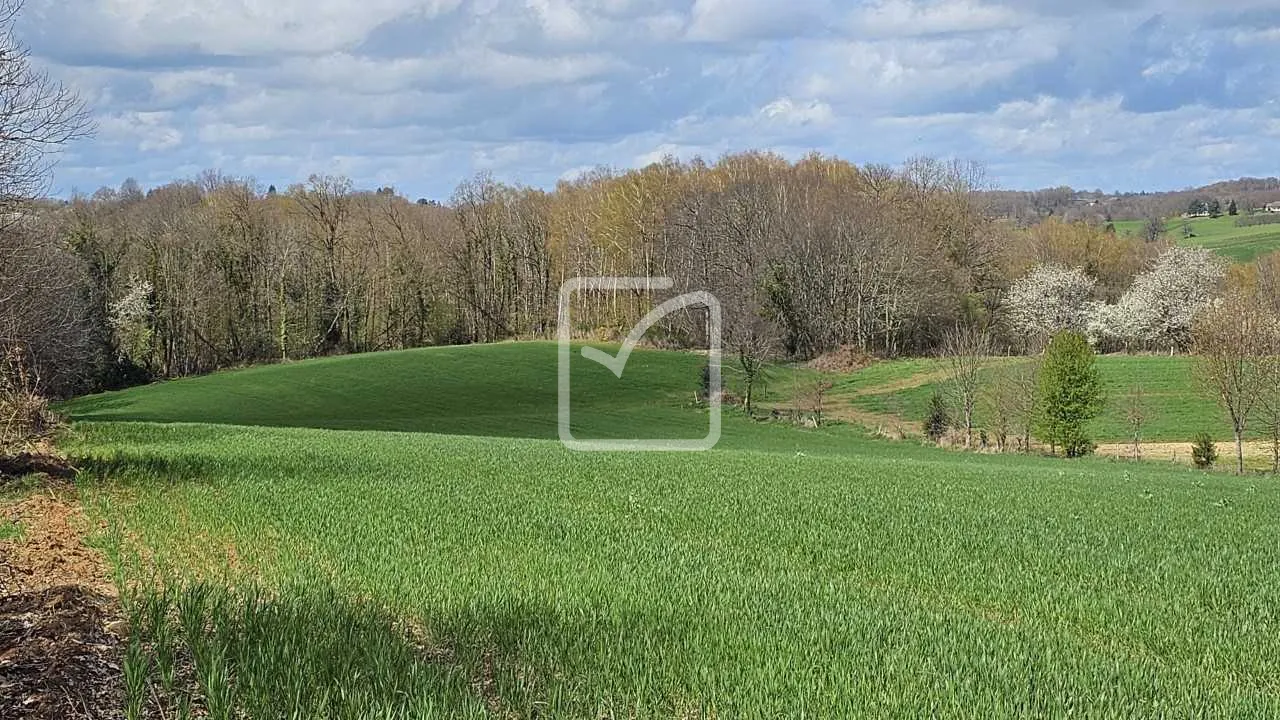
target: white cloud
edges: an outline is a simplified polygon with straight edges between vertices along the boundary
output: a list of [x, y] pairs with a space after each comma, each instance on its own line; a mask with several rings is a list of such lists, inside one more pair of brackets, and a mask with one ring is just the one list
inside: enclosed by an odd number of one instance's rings
[[1269, 27], [1271, 28], [1242, 30], [1236, 33], [1233, 39], [1236, 44], [1242, 46], [1247, 46], [1264, 45], [1272, 43], [1280, 43], [1280, 27]]
[[208, 68], [194, 70], [172, 71], [161, 71], [151, 76], [150, 81], [154, 98], [161, 102], [172, 102], [188, 100], [209, 88], [233, 88], [236, 84], [235, 75], [228, 71]]
[[764, 117], [795, 125], [826, 124], [831, 122], [834, 118], [834, 112], [828, 104], [819, 100], [810, 100], [802, 102], [797, 102], [787, 96], [774, 101], [761, 108], [760, 112]]
[[[59, 172], [59, 187], [103, 181], [104, 167], [116, 168], [115, 177], [166, 178], [203, 166], [259, 175], [280, 186], [318, 170], [350, 172], [358, 184], [389, 183], [408, 192], [443, 197], [459, 179], [484, 168], [505, 179], [546, 185], [602, 164], [624, 166], [753, 148], [772, 149], [792, 157], [812, 148], [860, 162], [894, 162], [919, 153], [984, 161], [1005, 184], [1039, 185], [1063, 181], [1128, 188], [1191, 184], [1227, 173], [1270, 174], [1278, 159], [1272, 140], [1280, 134], [1280, 87], [1268, 69], [1277, 30], [1232, 20], [1230, 9], [1177, 0], [1080, 1], [1070, 6], [1048, 0], [877, 0], [857, 6], [838, 0], [240, 0], [192, 5], [160, 0], [29, 0], [23, 26], [58, 78], [80, 89], [99, 117], [99, 136], [74, 148]], [[1241, 68], [1217, 68], [1226, 57]], [[1216, 72], [1233, 82], [1212, 82]]]
[[572, 5], [565, 0], [526, 0], [528, 6], [536, 12], [544, 32], [551, 39], [559, 41], [577, 42], [589, 39], [591, 35], [591, 27]]
[[695, 0], [691, 12], [687, 33], [688, 39], [696, 41], [721, 42], [783, 37], [806, 34], [815, 34], [827, 27], [832, 7], [824, 0], [789, 0], [785, 3], [774, 0]]
[[854, 12], [851, 22], [852, 30], [861, 35], [886, 38], [956, 33], [966, 33], [1015, 28], [1027, 22], [1023, 14], [1009, 7], [982, 3], [974, 0], [943, 0], [931, 2], [922, 2], [918, 0], [880, 0]]
[[127, 112], [100, 118], [98, 128], [99, 136], [108, 142], [136, 144], [137, 150], [144, 152], [163, 151], [175, 148], [181, 144], [184, 135], [170, 124], [174, 115], [169, 112]]
[[351, 47], [379, 25], [409, 12], [420, 12], [429, 17], [457, 7], [461, 0], [359, 0], [223, 0], [219, 2], [182, 3], [169, 0], [88, 0], [77, 4], [62, 0], [34, 0], [31, 11], [50, 22], [63, 24], [76, 36], [94, 46], [135, 55], [151, 52], [194, 49], [207, 54], [243, 55], [325, 52]]

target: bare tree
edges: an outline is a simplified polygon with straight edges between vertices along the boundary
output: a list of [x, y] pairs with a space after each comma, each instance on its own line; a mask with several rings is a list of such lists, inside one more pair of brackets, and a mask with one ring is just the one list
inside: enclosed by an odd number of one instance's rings
[[767, 380], [768, 363], [776, 353], [777, 341], [772, 325], [756, 314], [748, 313], [730, 321], [725, 329], [725, 345], [737, 357], [743, 380], [743, 391], [744, 409], [750, 415], [754, 410], [755, 397]]
[[834, 383], [826, 377], [820, 377], [812, 381], [810, 390], [811, 402], [811, 407], [814, 414], [814, 421], [817, 426], [821, 426], [823, 421], [824, 402], [827, 393], [834, 387]]
[[48, 390], [44, 383], [73, 384], [74, 376], [92, 357], [94, 335], [84, 325], [88, 312], [81, 286], [84, 279], [74, 258], [49, 229], [32, 217], [32, 202], [45, 192], [53, 160], [62, 146], [91, 132], [92, 125], [84, 105], [74, 93], [31, 64], [30, 50], [17, 39], [14, 27], [23, 5], [20, 0], [0, 0], [0, 355], [14, 358], [5, 368], [24, 367], [24, 382], [33, 382], [38, 390]]
[[1029, 449], [1030, 437], [1036, 406], [1036, 363], [1032, 361], [1021, 361], [1017, 363], [1005, 364], [994, 369], [991, 380], [982, 390], [980, 396], [984, 413], [987, 417], [998, 448], [1002, 452], [1008, 449], [1011, 441], [1015, 442], [1018, 450], [1025, 452]]
[[1269, 380], [1266, 384], [1257, 404], [1256, 415], [1258, 423], [1270, 441], [1272, 452], [1272, 472], [1280, 475], [1280, 374], [1276, 373], [1276, 363], [1272, 362], [1268, 367]]
[[1132, 440], [1132, 457], [1135, 461], [1141, 458], [1141, 437], [1143, 428], [1148, 421], [1150, 412], [1144, 389], [1141, 384], [1136, 384], [1123, 398], [1123, 410], [1126, 424]]
[[1161, 239], [1166, 231], [1166, 226], [1163, 220], [1155, 216], [1147, 218], [1143, 228], [1143, 236], [1147, 243], [1154, 243]]
[[15, 25], [23, 5], [22, 0], [0, 0], [0, 212], [6, 216], [23, 209], [29, 201], [45, 193], [55, 155], [65, 144], [90, 134], [93, 126], [86, 108], [74, 92], [50, 78], [46, 72], [32, 65], [30, 51], [15, 35]]
[[343, 280], [343, 263], [345, 230], [351, 211], [352, 182], [347, 178], [313, 174], [305, 185], [294, 186], [291, 193], [300, 211], [312, 224], [314, 231], [310, 234], [322, 252], [325, 273], [322, 293], [323, 311], [316, 349], [322, 352], [340, 349], [349, 342], [350, 312], [347, 284]]
[[942, 352], [948, 363], [949, 373], [949, 388], [960, 415], [965, 434], [965, 448], [970, 449], [973, 445], [974, 416], [982, 380], [982, 372], [991, 354], [991, 340], [987, 330], [968, 326], [956, 326], [944, 336]]
[[1232, 293], [1198, 318], [1193, 330], [1193, 344], [1196, 372], [1206, 389], [1215, 396], [1231, 423], [1236, 446], [1237, 474], [1244, 473], [1243, 442], [1250, 417], [1272, 378], [1268, 370], [1269, 356], [1273, 351], [1276, 326], [1275, 319], [1252, 298], [1241, 293]]

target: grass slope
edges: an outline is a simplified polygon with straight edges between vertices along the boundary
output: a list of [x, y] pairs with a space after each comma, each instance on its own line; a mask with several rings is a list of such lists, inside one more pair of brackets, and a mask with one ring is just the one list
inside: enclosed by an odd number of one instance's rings
[[[1226, 424], [1216, 403], [1199, 391], [1193, 377], [1190, 358], [1183, 357], [1111, 355], [1099, 357], [1097, 361], [1106, 396], [1104, 413], [1091, 424], [1091, 430], [1097, 442], [1123, 442], [1130, 439], [1124, 408], [1125, 395], [1141, 387], [1147, 407], [1147, 419], [1142, 432], [1144, 441], [1155, 442], [1189, 441], [1196, 433], [1204, 431], [1223, 441], [1231, 439], [1230, 426]], [[873, 387], [870, 393], [858, 395], [850, 393], [840, 399], [864, 410], [900, 415], [912, 422], [918, 422], [924, 417], [929, 399], [935, 390], [943, 387], [945, 379], [940, 376], [941, 364], [936, 365], [937, 370], [929, 374], [920, 369], [922, 360], [886, 362], [881, 374], [890, 376], [897, 372], [907, 377], [903, 381], [908, 387], [883, 391], [876, 389], [874, 384], [864, 382], [861, 387]], [[854, 388], [860, 387], [856, 382], [849, 381]], [[980, 412], [978, 422], [984, 422]]]
[[[546, 436], [555, 403], [536, 364], [555, 358], [545, 345], [533, 343], [366, 356], [231, 373], [76, 401], [67, 408], [81, 418], [68, 448], [97, 481], [86, 488], [97, 514], [114, 526], [102, 539], [133, 579], [169, 572], [169, 579], [132, 600], [138, 636], [155, 649], [150, 682], [162, 684], [180, 645], [196, 665], [196, 699], [214, 717], [414, 717], [1114, 717], [1273, 716], [1280, 712], [1280, 584], [1277, 580], [1280, 486], [1153, 465], [956, 454], [864, 438], [846, 428], [812, 432], [729, 418], [722, 446], [702, 454], [571, 453]], [[576, 375], [584, 416], [615, 433], [683, 414], [690, 429], [706, 421], [696, 410], [679, 408], [697, 357], [656, 354], [631, 361], [651, 364], [650, 386], [619, 390], [611, 373]], [[876, 366], [882, 386], [928, 370]], [[277, 427], [187, 424], [208, 412], [209, 418]], [[471, 435], [378, 431], [437, 428]], [[290, 413], [286, 393], [309, 402]]]
[[[1280, 249], [1280, 225], [1275, 224], [1240, 227], [1235, 226], [1236, 217], [1223, 216], [1218, 218], [1199, 218], [1189, 219], [1173, 218], [1166, 221], [1166, 237], [1182, 245], [1206, 247], [1236, 262], [1249, 262], [1257, 257]], [[1115, 225], [1118, 232], [1141, 233], [1146, 221], [1117, 221]], [[1184, 222], [1190, 226], [1195, 237], [1185, 238], [1183, 228]]]
[[[443, 434], [557, 439], [558, 359], [556, 343], [530, 342], [474, 346], [445, 347], [337, 357], [236, 370], [78, 398], [57, 408], [75, 422], [203, 423], [229, 425], [438, 433]], [[571, 363], [571, 426], [577, 438], [700, 438], [708, 433], [707, 411], [691, 408], [705, 358], [697, 354], [636, 349], [632, 354], [620, 379], [600, 364], [582, 358], [575, 350]], [[753, 422], [726, 408], [723, 448], [748, 448], [784, 451], [843, 452], [843, 445], [860, 434], [853, 429], [837, 427], [808, 431]], [[785, 388], [791, 370], [777, 370], [777, 388]], [[726, 386], [735, 382], [733, 366], [725, 364]], [[617, 347], [601, 345], [612, 353]]]

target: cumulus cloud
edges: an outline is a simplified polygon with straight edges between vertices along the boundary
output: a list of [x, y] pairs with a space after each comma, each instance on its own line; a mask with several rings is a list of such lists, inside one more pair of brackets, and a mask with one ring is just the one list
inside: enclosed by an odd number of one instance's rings
[[392, 184], [411, 194], [445, 198], [457, 182], [477, 170], [545, 187], [596, 167], [644, 165], [670, 155], [682, 158], [764, 147], [793, 157], [813, 149], [862, 162], [895, 162], [920, 153], [986, 162], [995, 181], [1006, 186], [1078, 185], [1128, 189], [1182, 186], [1242, 174], [1274, 174], [1280, 125], [1280, 82], [1272, 59], [1280, 41], [1280, 10], [1269, 0], [1241, 0], [1216, 7], [1182, 0], [871, 0], [854, 6], [839, 0], [289, 0], [240, 0], [192, 5], [159, 0], [29, 0], [19, 31], [55, 76], [80, 90], [99, 116], [99, 136], [72, 149], [57, 172], [61, 192], [131, 177], [157, 184], [208, 166], [282, 185], [318, 171], [348, 173], [361, 185]]

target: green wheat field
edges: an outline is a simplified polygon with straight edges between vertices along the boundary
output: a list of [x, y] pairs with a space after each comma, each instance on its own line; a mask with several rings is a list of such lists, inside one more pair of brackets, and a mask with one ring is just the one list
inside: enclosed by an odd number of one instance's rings
[[[1280, 486], [1265, 478], [1207, 474], [1169, 464], [965, 454], [870, 438], [849, 425], [807, 430], [726, 411], [724, 439], [706, 453], [572, 453], [556, 441], [556, 349], [552, 343], [512, 343], [354, 356], [235, 371], [83, 398], [61, 408], [76, 421], [66, 447], [80, 466], [91, 515], [105, 527], [93, 540], [113, 556], [135, 628], [125, 668], [133, 711], [154, 694], [176, 694], [175, 716], [303, 718], [1017, 718], [1280, 717]], [[694, 354], [636, 351], [622, 379], [580, 358], [574, 367], [574, 432], [581, 437], [697, 437], [705, 433], [708, 412], [693, 405], [702, 359]]]

